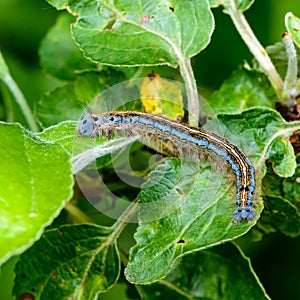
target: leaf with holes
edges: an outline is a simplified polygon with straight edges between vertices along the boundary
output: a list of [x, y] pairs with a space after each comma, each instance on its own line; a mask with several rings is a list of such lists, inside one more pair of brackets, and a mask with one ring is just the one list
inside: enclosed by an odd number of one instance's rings
[[245, 222], [238, 224], [233, 223], [232, 220], [235, 208], [233, 199], [235, 187], [226, 174], [226, 168], [213, 168], [210, 163], [202, 161], [199, 165], [192, 163], [181, 163], [176, 159], [168, 159], [165, 164], [158, 166], [149, 176], [149, 180], [142, 186], [142, 190], [139, 195], [140, 205], [139, 226], [135, 235], [137, 243], [131, 250], [129, 263], [125, 271], [126, 276], [129, 281], [138, 284], [149, 284], [165, 276], [173, 267], [178, 258], [194, 250], [200, 250], [235, 238], [246, 233], [256, 222]]
[[[150, 174], [147, 183], [142, 186], [142, 190], [139, 195], [140, 203], [140, 209], [139, 226], [135, 235], [137, 243], [131, 250], [129, 263], [126, 269], [127, 280], [137, 284], [148, 284], [164, 277], [173, 267], [180, 257], [192, 251], [204, 249], [236, 238], [247, 232], [255, 223], [254, 221], [237, 224], [232, 223], [232, 218], [234, 211], [234, 197], [236, 189], [225, 168], [222, 169], [222, 160], [217, 160], [217, 167], [213, 167], [208, 162], [200, 161], [198, 170], [198, 164], [181, 163], [174, 159], [170, 159]], [[290, 150], [291, 146], [288, 137], [295, 131], [300, 129], [300, 122], [286, 123], [277, 112], [266, 108], [253, 108], [245, 111], [241, 114], [220, 114], [217, 120], [212, 120], [206, 125], [206, 129], [216, 132], [220, 135], [225, 132], [227, 138], [239, 146], [246, 152], [256, 168], [256, 195], [257, 215], [261, 211], [263, 204], [259, 197], [261, 180], [266, 170], [264, 165], [266, 157], [272, 161], [274, 170], [282, 176], [290, 176], [294, 173], [296, 165], [294, 154]], [[281, 167], [286, 164], [286, 168]]]

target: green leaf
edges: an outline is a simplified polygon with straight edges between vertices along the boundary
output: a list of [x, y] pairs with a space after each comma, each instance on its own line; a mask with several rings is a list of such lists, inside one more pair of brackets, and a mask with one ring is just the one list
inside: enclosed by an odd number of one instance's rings
[[[260, 221], [264, 227], [271, 226], [276, 228], [286, 235], [293, 237], [299, 236], [300, 232], [300, 213], [299, 209], [300, 193], [299, 183], [297, 181], [300, 175], [300, 170], [298, 167], [293, 177], [285, 179], [280, 178], [269, 170], [263, 180], [264, 192], [264, 200], [266, 203], [266, 208], [262, 218]], [[300, 157], [298, 154], [298, 164]]]
[[160, 299], [176, 299], [180, 300], [199, 299], [270, 299], [266, 293], [253, 270], [249, 260], [240, 250], [228, 242], [227, 244], [187, 255], [183, 257], [179, 264], [166, 278], [148, 286], [140, 286], [137, 288], [140, 294], [143, 299], [159, 300]]
[[49, 3], [59, 8], [68, 7], [72, 14], [77, 16], [77, 20], [72, 30], [74, 38], [87, 57], [97, 62], [117, 66], [158, 65], [165, 64], [175, 67], [182, 61], [195, 55], [205, 48], [209, 42], [214, 28], [214, 20], [207, 1], [192, 0], [184, 3], [179, 0], [173, 0], [169, 2], [162, 2], [158, 0], [126, 0], [116, 1], [78, 0], [76, 1], [65, 1], [64, 5], [62, 1], [49, 1]]
[[292, 146], [287, 137], [288, 137], [293, 133], [290, 131], [285, 133], [285, 135], [281, 135], [274, 139], [270, 145], [268, 150], [267, 157], [272, 160], [274, 168], [275, 173], [282, 177], [289, 177], [293, 175], [296, 169], [296, 163], [295, 159], [294, 150]]
[[84, 109], [84, 104], [78, 100], [74, 90], [75, 88], [75, 82], [69, 82], [44, 95], [38, 103], [37, 103], [35, 112], [40, 122], [41, 127], [48, 127], [63, 121], [66, 120], [79, 120], [80, 116], [81, 116]]
[[149, 284], [165, 276], [173, 267], [178, 258], [192, 251], [205, 249], [240, 236], [249, 230], [256, 222], [245, 222], [237, 224], [232, 222], [235, 207], [233, 198], [235, 187], [226, 175], [219, 169], [213, 168], [209, 162], [199, 164], [201, 168], [193, 163], [181, 163], [176, 159], [168, 159], [165, 164], [158, 166], [154, 171], [150, 173], [148, 181], [143, 185], [139, 197], [140, 208], [139, 225], [135, 237], [137, 244], [131, 249], [129, 263], [125, 271], [126, 276], [129, 281], [138, 284]]
[[[222, 5], [224, 8], [225, 12], [230, 11], [231, 9], [231, 0], [214, 0], [209, 0], [210, 6], [213, 7], [217, 7]], [[254, 0], [233, 0], [232, 1], [234, 1], [235, 5], [239, 10], [244, 11], [250, 8], [250, 7], [254, 2]]]
[[63, 80], [71, 80], [75, 79], [77, 73], [85, 69], [96, 69], [95, 64], [87, 60], [80, 51], [71, 36], [70, 29], [70, 24], [75, 20], [74, 17], [67, 14], [61, 14], [58, 18], [56, 23], [48, 32], [41, 44], [39, 51], [40, 58], [43, 68], [49, 72], [53, 76]]
[[[148, 182], [142, 186], [142, 190], [139, 196], [140, 202], [147, 203], [144, 209], [140, 208], [140, 222], [135, 238], [137, 243], [131, 250], [129, 262], [126, 271], [126, 275], [129, 281], [140, 284], [147, 284], [164, 277], [172, 268], [179, 257], [192, 251], [204, 249], [240, 236], [247, 232], [256, 222], [231, 223], [234, 210], [234, 196], [236, 188], [228, 177], [226, 169], [222, 172], [217, 168], [203, 162], [199, 164], [200, 170], [193, 164], [181, 163], [174, 159], [170, 159], [150, 174]], [[300, 128], [300, 122], [286, 123], [277, 112], [267, 108], [253, 108], [245, 111], [241, 114], [220, 114], [217, 120], [212, 120], [206, 125], [206, 129], [216, 132], [220, 135], [225, 132], [225, 137], [241, 147], [251, 160], [256, 168], [256, 203], [258, 216], [263, 204], [258, 196], [260, 188], [261, 179], [265, 172], [265, 158], [273, 159], [273, 168], [282, 176], [290, 176], [294, 173], [296, 165], [294, 154], [288, 150], [288, 146], [282, 148], [282, 143], [289, 144], [287, 137]], [[226, 162], [216, 159], [219, 167]], [[288, 166], [285, 170], [281, 167], [284, 163]], [[278, 156], [274, 156], [274, 150], [278, 150]]]
[[[285, 122], [277, 112], [270, 109], [254, 108], [245, 111], [239, 116], [220, 114], [217, 119], [221, 122], [219, 133], [226, 130], [230, 132], [229, 139], [235, 143], [239, 142], [242, 147], [254, 162], [256, 169], [264, 173], [266, 169], [263, 162], [267, 159], [270, 159], [274, 172], [281, 177], [291, 177], [298, 169], [296, 163], [293, 149], [288, 139], [295, 131], [299, 130], [300, 122]], [[299, 233], [299, 211], [294, 204], [296, 203], [289, 200], [289, 193], [282, 195], [282, 180], [277, 176], [270, 181], [269, 188], [264, 179], [263, 184], [264, 195], [267, 191], [272, 191], [272, 193], [267, 193], [264, 200], [267, 203], [265, 212], [268, 216], [263, 218], [263, 223], [274, 226], [286, 234], [292, 236], [297, 236]], [[297, 173], [292, 177], [293, 185], [297, 185], [296, 183]], [[248, 140], [253, 143], [247, 146], [242, 142]], [[269, 171], [266, 175], [270, 175]]]
[[37, 242], [28, 250], [22, 254], [15, 270], [16, 274], [15, 285], [13, 291], [15, 297], [19, 298], [26, 293], [30, 293], [31, 297], [37, 300], [50, 299], [69, 299], [86, 300], [97, 299], [99, 294], [104, 292], [108, 289], [117, 281], [120, 271], [120, 261], [117, 248], [115, 241], [110, 239], [113, 232], [110, 228], [93, 225], [85, 224], [83, 225], [63, 226], [59, 228], [46, 231], [38, 242]]
[[46, 127], [53, 125], [65, 120], [79, 120], [79, 119], [84, 111], [85, 106], [89, 103], [105, 89], [121, 81], [123, 77], [121, 73], [111, 70], [107, 70], [100, 72], [89, 72], [77, 76], [75, 81], [66, 84], [57, 88], [49, 93], [44, 95], [38, 103], [36, 107], [36, 113], [43, 126]]
[[300, 19], [296, 17], [296, 16], [289, 12], [289, 13], [286, 14], [285, 19], [285, 25], [288, 31], [296, 45], [300, 48]]
[[23, 252], [26, 249], [36, 240], [40, 237], [43, 230], [59, 213], [67, 200], [71, 199], [73, 186], [72, 167], [70, 161], [70, 157], [61, 146], [56, 144], [45, 142], [26, 130], [17, 124], [10, 124], [0, 123], [0, 138], [1, 142], [0, 151], [0, 184], [1, 188], [0, 193], [0, 262], [3, 262], [13, 255]]
[[252, 160], [256, 169], [261, 170], [265, 169], [264, 163], [266, 159], [271, 159], [275, 173], [282, 177], [290, 177], [295, 173], [296, 165], [295, 156], [291, 145], [288, 138], [296, 131], [300, 129], [300, 122], [286, 122], [278, 112], [274, 110], [266, 108], [261, 108], [257, 107], [246, 110], [240, 114], [219, 114], [217, 120], [213, 120], [204, 127], [209, 130], [214, 131], [220, 135], [225, 132], [225, 136], [235, 144], [240, 145]]
[[45, 141], [52, 143], [60, 144], [66, 151], [69, 155], [72, 155], [74, 146], [74, 139], [76, 138], [76, 134], [77, 122], [71, 121], [65, 121], [55, 125], [47, 128], [42, 132], [36, 135]]
[[208, 101], [216, 113], [239, 113], [248, 108], [255, 106], [263, 106], [272, 107], [276, 97], [274, 90], [270, 86], [264, 74], [254, 69], [250, 70], [240, 67], [222, 84], [221, 88], [209, 96]]

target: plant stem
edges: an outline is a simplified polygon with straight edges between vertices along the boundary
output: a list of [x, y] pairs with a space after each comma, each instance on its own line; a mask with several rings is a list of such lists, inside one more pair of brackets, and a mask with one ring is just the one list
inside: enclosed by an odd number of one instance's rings
[[297, 55], [295, 47], [292, 38], [287, 32], [282, 35], [282, 39], [285, 46], [288, 59], [288, 66], [284, 82], [284, 87], [282, 96], [283, 102], [293, 105], [295, 104], [295, 98], [298, 94], [297, 89], [298, 64], [297, 59]]
[[199, 105], [199, 101], [196, 81], [194, 77], [194, 74], [191, 66], [190, 59], [185, 58], [181, 57], [179, 65], [179, 70], [185, 85], [187, 98], [187, 106], [189, 119], [188, 120], [190, 126], [198, 127], [198, 121], [200, 113]]
[[230, 16], [237, 30], [249, 49], [250, 51], [258, 62], [261, 68], [266, 74], [276, 93], [279, 99], [283, 90], [283, 82], [281, 78], [277, 72], [271, 60], [266, 51], [262, 46], [254, 34], [246, 19], [243, 14], [243, 12], [236, 7], [235, 0], [229, 0], [229, 6], [226, 11]]
[[0, 78], [7, 86], [10, 91], [14, 97], [17, 103], [20, 107], [24, 115], [30, 129], [30, 130], [35, 131], [35, 132], [39, 130], [39, 128], [36, 122], [29, 106], [23, 94], [14, 80], [10, 74], [7, 66], [1, 52], [0, 53]]

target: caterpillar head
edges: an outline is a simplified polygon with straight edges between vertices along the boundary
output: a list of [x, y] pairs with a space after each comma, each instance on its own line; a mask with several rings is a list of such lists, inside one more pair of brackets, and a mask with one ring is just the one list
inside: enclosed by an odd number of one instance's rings
[[87, 136], [91, 136], [91, 137], [95, 136], [95, 123], [91, 114], [86, 114], [80, 119], [77, 125], [77, 131], [80, 135]]

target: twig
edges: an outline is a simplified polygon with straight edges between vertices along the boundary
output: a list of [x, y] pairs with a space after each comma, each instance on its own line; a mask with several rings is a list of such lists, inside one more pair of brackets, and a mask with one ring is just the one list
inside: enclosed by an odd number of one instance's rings
[[17, 103], [20, 107], [24, 115], [30, 129], [31, 130], [37, 132], [39, 129], [31, 110], [23, 94], [14, 80], [10, 74], [7, 66], [1, 52], [0, 53], [0, 78], [7, 86], [10, 91], [14, 97]]
[[226, 10], [230, 16], [237, 30], [249, 49], [250, 51], [258, 62], [261, 68], [266, 74], [274, 89], [276, 93], [279, 99], [283, 90], [283, 82], [281, 78], [277, 72], [271, 60], [266, 51], [262, 46], [256, 37], [248, 23], [242, 11], [237, 8], [234, 0], [229, 0], [230, 7]]
[[200, 114], [199, 101], [196, 81], [194, 77], [194, 74], [191, 66], [190, 59], [188, 59], [181, 57], [179, 65], [179, 70], [185, 85], [187, 97], [187, 105], [189, 120], [188, 118], [189, 125], [194, 127], [198, 127], [198, 121]]

